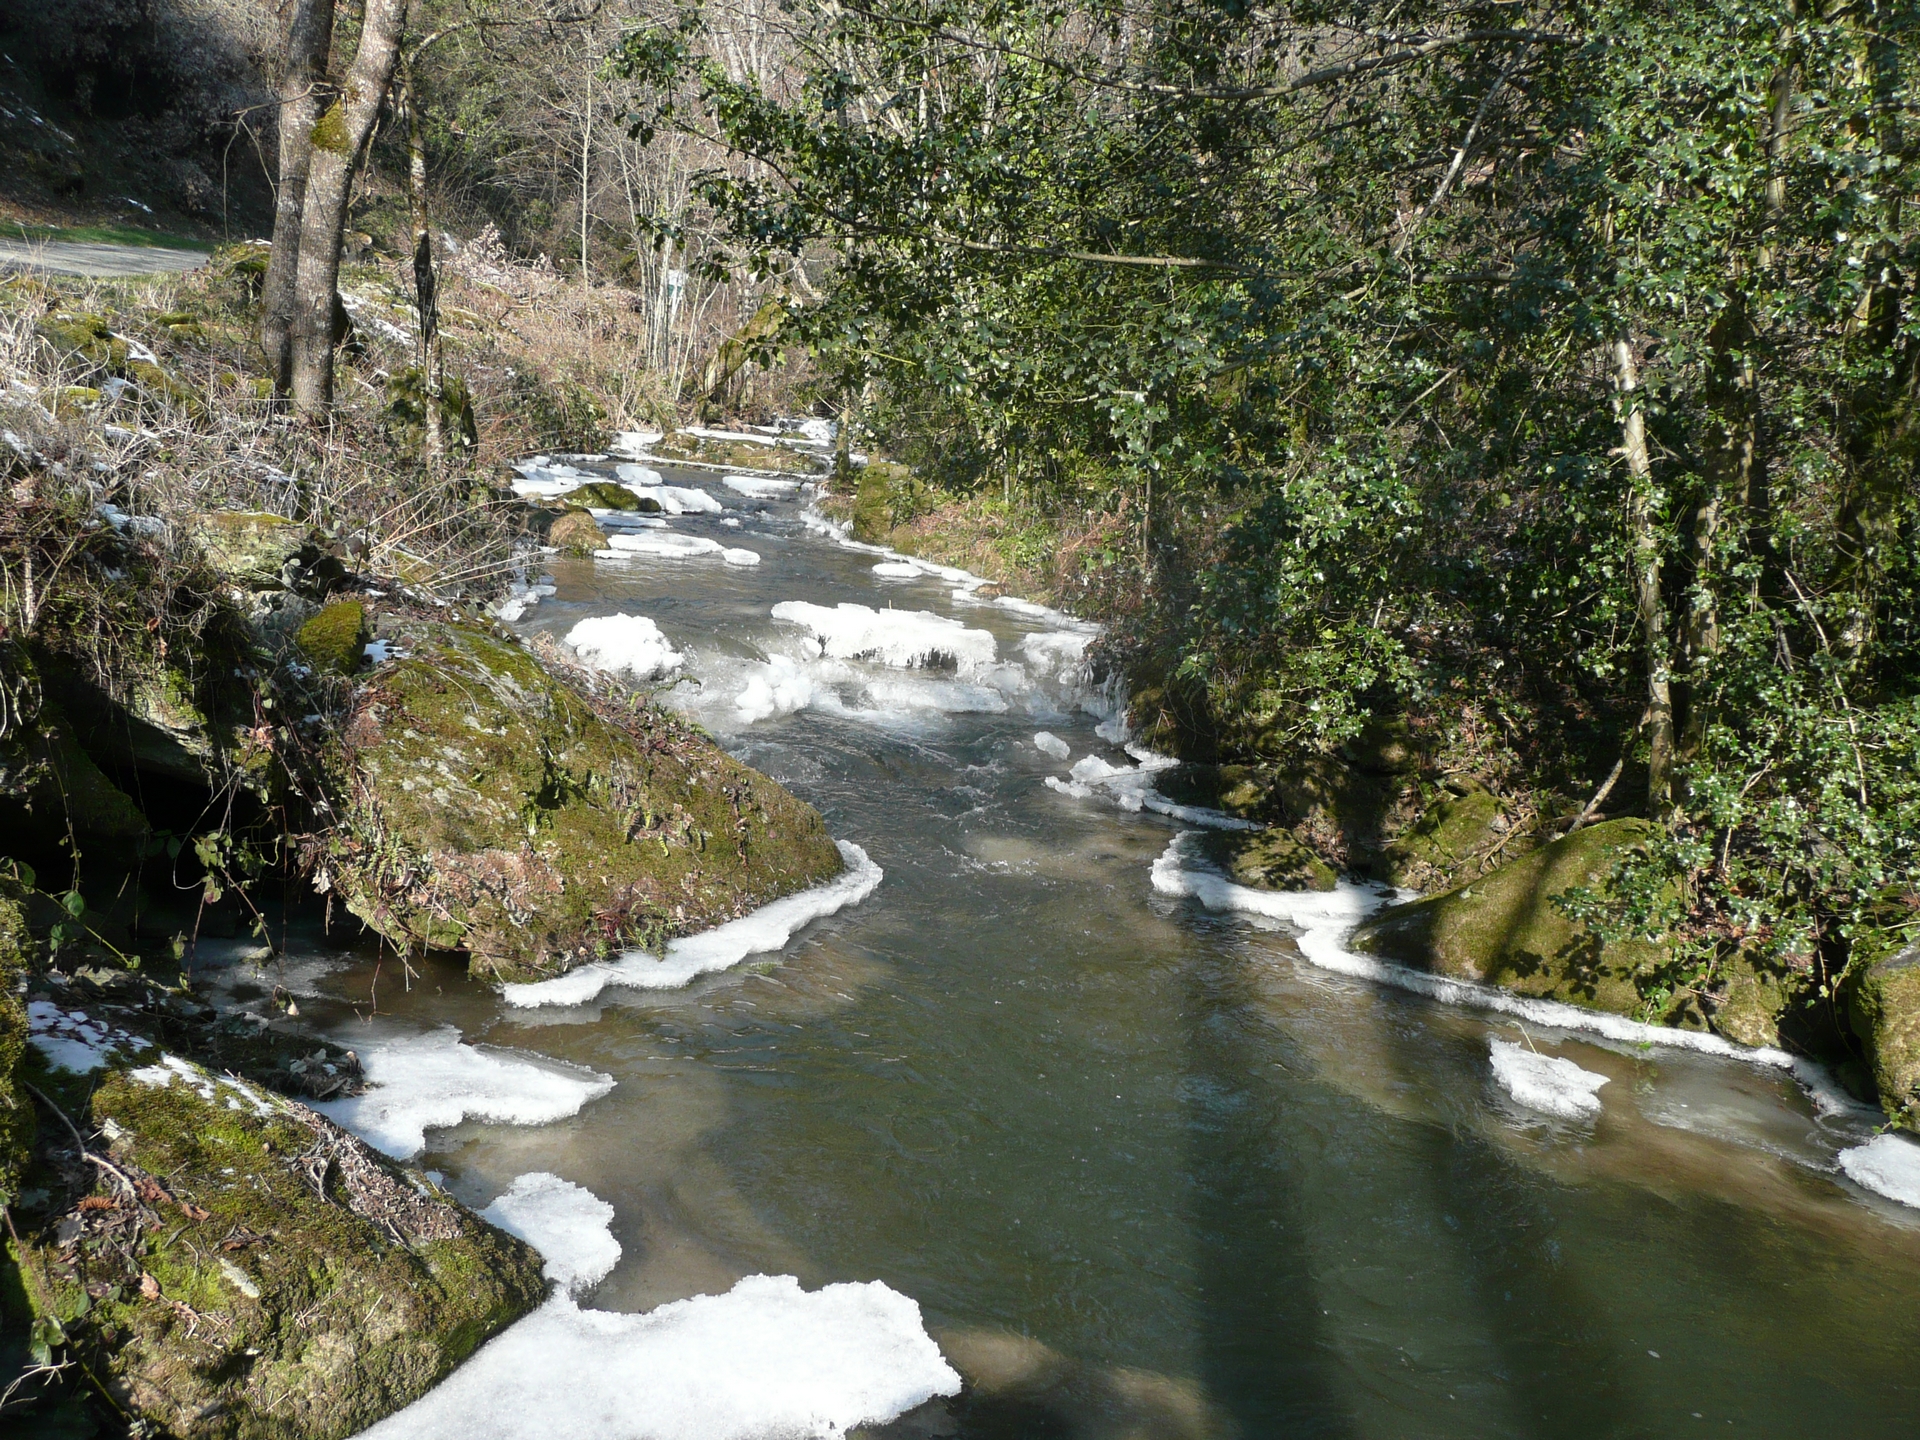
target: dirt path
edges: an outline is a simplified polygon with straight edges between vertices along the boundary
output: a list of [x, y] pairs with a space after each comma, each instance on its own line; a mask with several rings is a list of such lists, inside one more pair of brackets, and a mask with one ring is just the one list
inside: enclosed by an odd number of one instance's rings
[[205, 264], [209, 257], [205, 252], [150, 246], [60, 241], [25, 241], [0, 238], [0, 269], [35, 269], [88, 277], [115, 278], [194, 270]]

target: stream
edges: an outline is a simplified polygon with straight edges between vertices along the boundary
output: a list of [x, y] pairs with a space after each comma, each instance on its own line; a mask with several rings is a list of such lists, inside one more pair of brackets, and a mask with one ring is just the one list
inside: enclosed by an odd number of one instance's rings
[[[1133, 766], [1073, 664], [1086, 631], [1037, 607], [991, 603], [940, 574], [844, 544], [804, 519], [800, 497], [646, 461], [721, 505], [626, 534], [702, 536], [736, 552], [547, 561], [553, 590], [515, 619], [524, 634], [618, 613], [649, 618], [685, 662], [669, 698], [741, 758], [791, 787], [885, 872], [870, 896], [803, 927], [783, 947], [668, 989], [609, 985], [574, 1004], [511, 1004], [448, 959], [414, 967], [297, 932], [279, 969], [234, 964], [221, 983], [257, 1007], [275, 982], [298, 995], [303, 1019], [372, 1054], [413, 1054], [368, 1099], [425, 1102], [385, 1118], [459, 1199], [483, 1209], [532, 1171], [559, 1176], [611, 1205], [620, 1260], [578, 1303], [633, 1314], [763, 1275], [796, 1276], [802, 1288], [876, 1279], [910, 1300], [965, 1386], [867, 1434], [962, 1437], [1346, 1437], [1911, 1436], [1920, 1431], [1920, 1214], [1862, 1189], [1836, 1169], [1836, 1155], [1872, 1135], [1874, 1115], [1813, 1097], [1785, 1070], [1455, 1006], [1310, 963], [1287, 922], [1157, 892], [1151, 872], [1185, 824], [1068, 779], [1075, 761]], [[772, 617], [794, 601], [944, 616], [994, 638], [990, 656], [962, 636], [947, 671], [834, 658], [837, 622]], [[1490, 1042], [1510, 1041], [1605, 1078], [1597, 1119], [1566, 1119], [1522, 1107], [1491, 1072]], [[429, 1062], [443, 1056], [526, 1058], [572, 1100], [476, 1103]]]

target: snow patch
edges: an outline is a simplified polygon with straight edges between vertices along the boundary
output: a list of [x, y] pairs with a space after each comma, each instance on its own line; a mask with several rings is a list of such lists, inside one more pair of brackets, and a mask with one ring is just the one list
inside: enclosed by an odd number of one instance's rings
[[363, 1095], [321, 1102], [312, 1107], [398, 1160], [411, 1159], [425, 1148], [425, 1130], [454, 1126], [469, 1118], [518, 1125], [540, 1125], [577, 1114], [586, 1103], [608, 1093], [615, 1085], [611, 1077], [578, 1067], [503, 1052], [483, 1051], [461, 1042], [458, 1031], [448, 1027], [430, 1033], [399, 1036], [359, 1046], [368, 1089]]
[[742, 567], [757, 566], [761, 561], [761, 556], [756, 552], [742, 548], [729, 547], [722, 550], [723, 562], [731, 566]]
[[805, 627], [819, 642], [825, 655], [841, 659], [864, 660], [897, 668], [953, 668], [966, 675], [991, 667], [997, 659], [996, 641], [989, 631], [971, 629], [954, 620], [925, 611], [878, 610], [846, 601], [832, 608], [801, 601], [786, 601], [772, 607], [773, 618]]
[[1920, 1208], [1920, 1145], [1891, 1133], [1883, 1133], [1863, 1145], [1843, 1150], [1839, 1156], [1840, 1166], [1847, 1175], [1862, 1187], [1907, 1206]]
[[687, 657], [675, 650], [651, 618], [619, 613], [579, 621], [564, 638], [590, 666], [607, 671], [622, 672], [641, 682], [659, 679], [681, 668]]
[[622, 485], [630, 487], [656, 487], [664, 484], [664, 478], [660, 472], [652, 468], [636, 464], [621, 463], [615, 467], [615, 476]]
[[1496, 1039], [1490, 1042], [1493, 1075], [1521, 1106], [1567, 1119], [1580, 1120], [1598, 1116], [1603, 1108], [1597, 1092], [1610, 1081], [1608, 1077], [1587, 1071], [1568, 1059], [1541, 1055], [1522, 1045]]
[[105, 1066], [121, 1056], [132, 1056], [155, 1047], [152, 1042], [93, 1018], [81, 1010], [66, 1010], [51, 1001], [38, 1000], [28, 1003], [29, 1041], [54, 1068], [82, 1075]]
[[614, 432], [607, 443], [610, 453], [630, 459], [638, 459], [664, 438], [663, 432], [652, 430]]
[[612, 962], [587, 964], [553, 980], [503, 986], [502, 993], [508, 1004], [518, 1007], [582, 1004], [592, 1000], [607, 986], [635, 989], [666, 989], [682, 987], [698, 975], [730, 968], [752, 954], [778, 951], [805, 925], [866, 899], [879, 885], [885, 872], [857, 845], [841, 840], [838, 845], [846, 866], [842, 874], [821, 885], [775, 901], [743, 917], [707, 931], [669, 942], [663, 955], [630, 949]]
[[614, 1208], [588, 1190], [547, 1172], [535, 1172], [517, 1176], [507, 1191], [480, 1212], [485, 1220], [532, 1245], [546, 1261], [543, 1273], [566, 1293], [576, 1294], [593, 1286], [611, 1272], [621, 1257], [622, 1248], [608, 1228], [615, 1215]]
[[238, 1111], [246, 1110], [263, 1119], [276, 1113], [273, 1104], [246, 1083], [231, 1076], [215, 1076], [197, 1064], [171, 1055], [163, 1055], [158, 1064], [128, 1071], [129, 1080], [153, 1088], [167, 1088], [178, 1078], [206, 1101], [213, 1104], [224, 1097], [227, 1108]]
[[742, 1278], [726, 1295], [693, 1297], [639, 1316], [581, 1309], [562, 1294], [491, 1341], [455, 1374], [414, 1404], [363, 1432], [364, 1440], [732, 1440], [835, 1440], [855, 1427], [884, 1423], [931, 1398], [959, 1393], [961, 1380], [925, 1331], [918, 1303], [879, 1282], [833, 1284], [807, 1293], [791, 1275]]

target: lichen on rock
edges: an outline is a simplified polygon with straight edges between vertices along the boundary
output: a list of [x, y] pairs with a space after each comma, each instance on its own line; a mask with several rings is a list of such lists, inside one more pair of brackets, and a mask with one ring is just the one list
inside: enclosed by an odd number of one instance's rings
[[318, 882], [339, 892], [355, 915], [397, 943], [467, 951], [475, 972], [505, 982], [546, 978], [620, 949], [716, 925], [838, 874], [844, 864], [819, 814], [770, 780], [733, 760], [688, 723], [583, 673], [564, 678], [511, 638], [477, 625], [392, 615], [382, 620], [382, 639], [394, 653], [361, 684], [350, 721], [327, 759], [332, 825], [310, 852]]

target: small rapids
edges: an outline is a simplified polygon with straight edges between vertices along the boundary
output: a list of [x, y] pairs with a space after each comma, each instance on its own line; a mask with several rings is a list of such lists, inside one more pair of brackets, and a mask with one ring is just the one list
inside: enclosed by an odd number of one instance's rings
[[[811, 512], [807, 486], [628, 457], [546, 457], [521, 468], [527, 493], [560, 494], [585, 480], [623, 480], [660, 500], [660, 514], [612, 519], [608, 550], [527, 573], [499, 613], [641, 683], [821, 810], [849, 863], [843, 877], [716, 930], [501, 994], [439, 959], [409, 974], [311, 935], [265, 972], [239, 957], [206, 986], [265, 1014], [275, 987], [363, 1057], [373, 1087], [330, 1113], [540, 1249], [557, 1293], [425, 1398], [369, 1436], [764, 1437], [867, 1435], [984, 1437], [1557, 1436], [1911, 1436], [1920, 1408], [1920, 1208], [1920, 1152], [1785, 1057], [1672, 1038], [1349, 956], [1344, 935], [1387, 895], [1363, 885], [1307, 897], [1247, 891], [1212, 871], [1182, 833], [1230, 818], [1166, 801], [1086, 657], [1095, 628], [1013, 597], [988, 598], [976, 576], [851, 543]], [[107, 1047], [113, 1038], [52, 1007], [34, 1021], [48, 1045]]]

